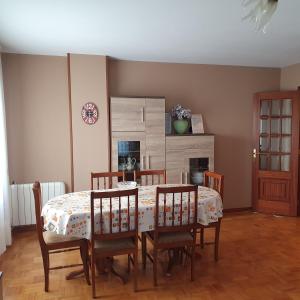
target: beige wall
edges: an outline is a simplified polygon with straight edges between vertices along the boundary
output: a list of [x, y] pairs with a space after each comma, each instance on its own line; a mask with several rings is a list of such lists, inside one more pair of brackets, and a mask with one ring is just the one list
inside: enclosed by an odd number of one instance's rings
[[300, 85], [300, 63], [298, 64], [293, 65], [283, 68], [281, 71], [281, 89], [284, 90], [297, 90]]
[[67, 74], [67, 61], [66, 57], [62, 57], [27, 55], [3, 54], [3, 65], [5, 100], [7, 116], [8, 146], [10, 180], [19, 183], [33, 182], [34, 180], [47, 181], [63, 181], [70, 187], [70, 153], [69, 128]]
[[251, 173], [252, 129], [252, 97], [255, 92], [263, 91], [278, 90], [280, 85], [280, 69], [201, 65], [119, 61], [111, 60], [110, 65], [110, 92], [112, 96], [166, 96], [167, 111], [175, 104], [180, 103], [189, 108], [195, 113], [202, 113], [204, 118], [206, 132], [216, 134], [215, 153], [215, 169], [225, 175], [225, 199], [224, 204], [226, 208], [251, 207]]
[[[116, 61], [110, 61], [109, 67], [110, 79], [110, 93], [114, 96], [165, 96], [168, 110], [177, 102], [191, 108], [195, 113], [203, 113], [206, 132], [216, 133], [215, 162], [216, 170], [225, 174], [225, 208], [251, 206], [251, 154], [252, 120], [252, 97], [254, 92], [280, 89], [280, 69], [275, 69], [178, 64]], [[21, 183], [36, 180], [64, 180], [70, 187], [71, 181], [69, 109], [68, 102], [68, 88], [67, 57], [5, 54], [3, 58], [4, 84], [6, 101], [8, 136], [10, 179]], [[108, 170], [108, 145], [106, 73], [106, 57], [100, 56], [71, 55], [71, 69], [74, 153], [75, 190], [89, 188], [89, 171]], [[93, 126], [85, 125], [81, 119], [80, 110], [86, 101], [94, 101], [98, 106], [100, 115], [97, 123]]]
[[[109, 160], [108, 151], [109, 147], [108, 128], [107, 86], [106, 69], [106, 56], [78, 55], [71, 54], [70, 59], [71, 87], [72, 111], [73, 143], [74, 167], [74, 191], [90, 189], [90, 173], [93, 171], [109, 171]], [[88, 125], [83, 122], [81, 116], [81, 109], [86, 102], [93, 102], [98, 106], [99, 114], [99, 120], [93, 125]]]

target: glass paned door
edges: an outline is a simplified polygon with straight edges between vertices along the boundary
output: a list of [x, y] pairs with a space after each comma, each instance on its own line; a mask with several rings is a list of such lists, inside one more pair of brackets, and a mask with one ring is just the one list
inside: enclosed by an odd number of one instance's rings
[[270, 100], [260, 100], [259, 145], [259, 151], [260, 155], [259, 162], [259, 170], [282, 171], [290, 171], [292, 131], [292, 99], [282, 99]]
[[252, 179], [252, 206], [256, 211], [264, 213], [293, 216], [300, 214], [298, 175], [299, 162], [300, 108], [300, 87], [298, 91], [266, 92], [256, 93], [254, 97], [253, 126], [253, 142]]

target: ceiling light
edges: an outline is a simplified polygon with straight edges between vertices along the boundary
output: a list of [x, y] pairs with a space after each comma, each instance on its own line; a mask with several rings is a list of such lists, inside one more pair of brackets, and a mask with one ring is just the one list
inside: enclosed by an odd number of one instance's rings
[[266, 28], [270, 21], [277, 8], [278, 2], [278, 0], [243, 0], [242, 4], [246, 8], [251, 7], [249, 12], [245, 17], [244, 15], [243, 20], [248, 20], [254, 23], [257, 30], [257, 31], [261, 31], [266, 34]]

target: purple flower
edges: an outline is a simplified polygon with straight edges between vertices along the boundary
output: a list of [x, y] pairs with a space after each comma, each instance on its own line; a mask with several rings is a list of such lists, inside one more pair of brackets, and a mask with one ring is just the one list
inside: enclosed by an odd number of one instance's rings
[[180, 104], [178, 104], [172, 108], [171, 113], [172, 117], [179, 119], [179, 120], [184, 119], [190, 119], [191, 117], [191, 111], [192, 110], [183, 108]]

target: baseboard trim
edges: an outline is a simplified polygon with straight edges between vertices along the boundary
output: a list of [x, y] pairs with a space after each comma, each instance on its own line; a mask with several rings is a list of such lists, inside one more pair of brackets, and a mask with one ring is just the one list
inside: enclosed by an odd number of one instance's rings
[[240, 212], [253, 211], [253, 208], [251, 207], [243, 207], [241, 208], [235, 208], [223, 209], [223, 213], [233, 213], [237, 212], [236, 213]]
[[36, 230], [36, 225], [34, 224], [29, 224], [31, 225], [26, 225], [14, 226], [12, 227], [12, 231], [13, 233], [18, 232], [27, 231], [31, 231]]

